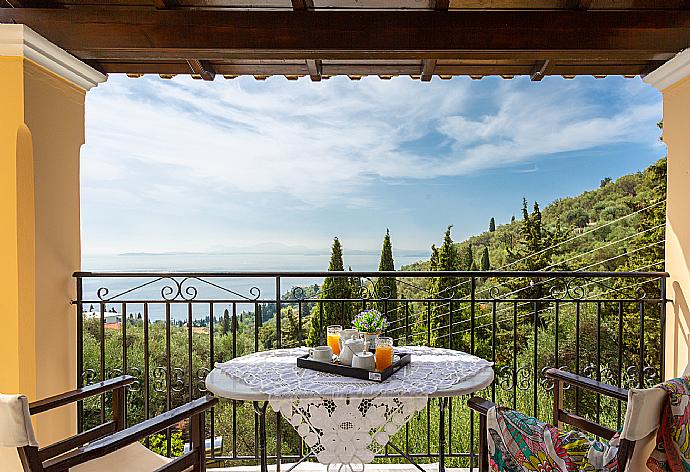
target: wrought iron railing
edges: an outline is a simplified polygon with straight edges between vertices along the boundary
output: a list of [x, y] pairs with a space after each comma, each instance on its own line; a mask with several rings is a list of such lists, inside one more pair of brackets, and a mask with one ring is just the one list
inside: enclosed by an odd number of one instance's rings
[[[215, 363], [259, 350], [323, 342], [323, 327], [336, 321], [346, 326], [358, 310], [375, 307], [386, 314], [390, 322], [386, 332], [400, 344], [432, 345], [467, 351], [495, 362], [496, 380], [482, 395], [548, 420], [552, 387], [541, 376], [542, 369], [554, 366], [624, 387], [652, 385], [662, 379], [666, 272], [393, 272], [305, 272], [159, 273], [75, 272], [77, 287], [78, 381], [80, 385], [127, 373], [138, 378], [128, 393], [128, 424], [137, 422], [205, 394], [204, 379]], [[473, 467], [477, 449], [477, 423], [462, 399], [454, 399], [444, 418], [433, 404], [419, 414], [392, 440], [403, 452], [416, 460], [436, 461], [442, 455], [453, 464]], [[209, 464], [236, 464], [258, 462], [258, 427], [252, 406], [235, 401], [221, 402], [209, 419]], [[275, 462], [294, 461], [304, 457], [306, 447], [290, 426], [277, 415], [269, 426], [269, 459]], [[567, 400], [575, 411], [614, 427], [619, 426], [626, 406], [574, 390]], [[79, 428], [89, 428], [103, 421], [109, 408], [107, 397], [78, 405]], [[148, 446], [173, 456], [185, 441], [185, 428], [146, 440]], [[380, 459], [398, 461], [403, 457], [387, 448]], [[326, 276], [338, 281], [323, 288]], [[440, 427], [447, 439], [438, 440]]]

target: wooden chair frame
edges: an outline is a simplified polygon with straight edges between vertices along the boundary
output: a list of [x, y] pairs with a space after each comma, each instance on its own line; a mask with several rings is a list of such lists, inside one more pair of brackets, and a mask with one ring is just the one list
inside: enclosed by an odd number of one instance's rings
[[190, 469], [195, 472], [205, 472], [205, 412], [217, 403], [218, 399], [211, 396], [206, 396], [125, 429], [126, 387], [136, 381], [134, 377], [124, 375], [65, 393], [31, 403], [29, 409], [31, 415], [44, 412], [97, 395], [112, 391], [112, 416], [111, 420], [93, 428], [45, 447], [26, 446], [17, 448], [25, 472], [66, 472], [71, 468], [108, 454], [141, 440], [150, 435], [172, 426], [185, 419], [191, 418], [191, 447], [189, 452], [173, 460], [154, 472], [181, 472]]
[[[578, 429], [609, 440], [614, 436], [615, 431], [568, 411], [563, 408], [564, 386], [566, 384], [622, 401], [628, 401], [628, 390], [614, 386], [585, 377], [551, 367], [544, 372], [545, 377], [552, 380], [554, 388], [553, 425], [559, 427], [566, 423]], [[468, 402], [468, 406], [473, 410], [479, 413], [480, 420], [479, 455], [479, 472], [485, 472], [489, 470], [487, 439], [487, 412], [497, 404], [479, 397], [472, 397]], [[624, 471], [634, 451], [635, 442], [625, 439], [621, 439], [619, 449], [619, 464], [620, 470]]]

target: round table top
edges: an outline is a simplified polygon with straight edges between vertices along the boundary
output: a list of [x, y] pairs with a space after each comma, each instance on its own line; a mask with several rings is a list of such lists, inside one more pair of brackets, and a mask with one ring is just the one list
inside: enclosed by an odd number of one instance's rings
[[[217, 368], [214, 368], [207, 376], [205, 380], [206, 389], [217, 396], [231, 400], [254, 401], [265, 401], [269, 400], [269, 395], [252, 389], [249, 385], [238, 379], [226, 374]], [[465, 395], [473, 393], [483, 389], [490, 385], [494, 379], [494, 369], [490, 366], [488, 366], [475, 375], [454, 385], [450, 388], [440, 389], [429, 395], [430, 398], [445, 397], [451, 397]]]

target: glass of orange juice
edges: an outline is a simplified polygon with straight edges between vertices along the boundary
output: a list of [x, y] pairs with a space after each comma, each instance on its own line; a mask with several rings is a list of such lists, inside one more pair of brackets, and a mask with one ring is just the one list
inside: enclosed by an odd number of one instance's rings
[[393, 355], [393, 338], [389, 337], [379, 337], [376, 341], [375, 356], [376, 370], [381, 371], [392, 365]]
[[340, 354], [340, 347], [339, 343], [341, 335], [342, 330], [342, 326], [338, 325], [327, 326], [327, 344], [332, 348], [333, 352], [336, 356]]

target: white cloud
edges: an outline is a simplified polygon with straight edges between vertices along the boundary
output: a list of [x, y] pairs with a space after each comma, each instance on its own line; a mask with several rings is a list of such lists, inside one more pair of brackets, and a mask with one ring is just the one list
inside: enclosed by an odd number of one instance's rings
[[[170, 81], [111, 77], [110, 82], [91, 92], [88, 98], [84, 177], [87, 188], [118, 179], [125, 181], [142, 165], [155, 174], [146, 178], [154, 185], [164, 186], [155, 176], [175, 175], [177, 186], [185, 186], [188, 193], [202, 194], [205, 187], [223, 188], [241, 195], [274, 192], [317, 206], [346, 201], [351, 205], [368, 205], [362, 190], [382, 180], [428, 179], [443, 176], [465, 175], [499, 167], [531, 164], [549, 155], [590, 149], [618, 142], [653, 143], [649, 124], [660, 117], [658, 99], [629, 100], [620, 104], [600, 103], [575, 82], [548, 85], [549, 79], [534, 89], [527, 81], [498, 82], [494, 89], [476, 88], [469, 79], [425, 84], [402, 78], [384, 82], [374, 78], [351, 82], [341, 77], [313, 85], [306, 78], [293, 83], [276, 78], [257, 84], [248, 79], [204, 83], [181, 77]], [[629, 99], [640, 92], [635, 85], [626, 85], [620, 93]], [[175, 193], [175, 189], [165, 188], [165, 194]]]

